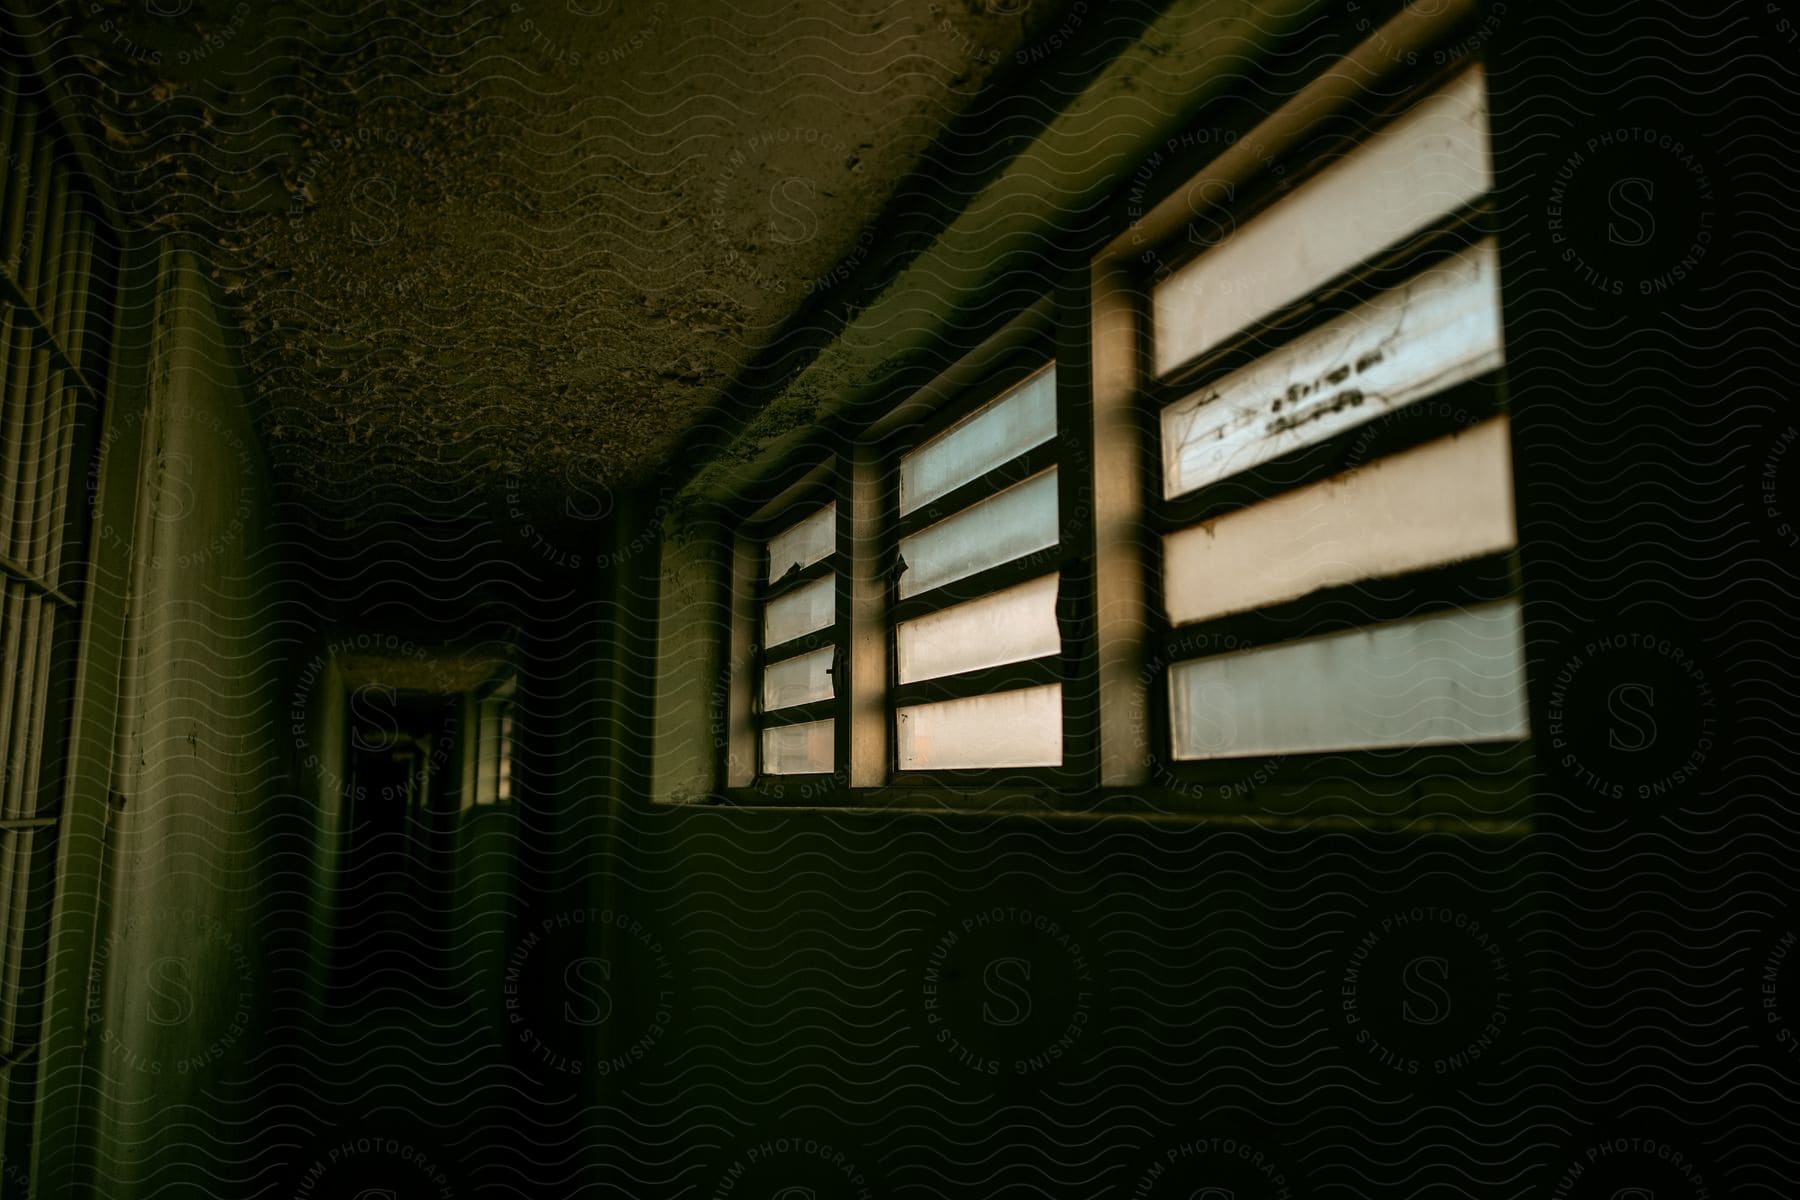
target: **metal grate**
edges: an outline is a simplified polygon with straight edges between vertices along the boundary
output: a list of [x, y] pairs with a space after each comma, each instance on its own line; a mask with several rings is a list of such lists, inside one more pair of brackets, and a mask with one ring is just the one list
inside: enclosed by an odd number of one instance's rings
[[[23, 1146], [36, 1078], [35, 1048], [41, 1011], [58, 808], [64, 774], [88, 504], [77, 491], [93, 453], [107, 338], [101, 320], [117, 255], [76, 172], [67, 164], [35, 80], [13, 63], [0, 64], [0, 587], [0, 752], [4, 755], [0, 783], [0, 1125], [7, 1147]], [[22, 1164], [8, 1161], [7, 1179], [12, 1180]]]

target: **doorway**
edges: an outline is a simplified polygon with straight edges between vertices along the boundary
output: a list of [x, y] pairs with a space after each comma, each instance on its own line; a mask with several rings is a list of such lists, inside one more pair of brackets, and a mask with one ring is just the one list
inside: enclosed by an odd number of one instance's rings
[[363, 684], [351, 692], [347, 725], [344, 868], [340, 878], [335, 976], [341, 988], [361, 993], [395, 983], [418, 990], [440, 985], [450, 949], [455, 821], [462, 802], [462, 704], [460, 695], [409, 691], [378, 684]]

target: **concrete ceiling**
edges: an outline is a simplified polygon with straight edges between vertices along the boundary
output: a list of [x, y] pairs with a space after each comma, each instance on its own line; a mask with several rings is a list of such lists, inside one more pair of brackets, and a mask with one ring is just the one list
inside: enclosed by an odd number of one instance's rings
[[611, 489], [643, 481], [820, 285], [874, 252], [873, 220], [937, 135], [1020, 50], [1054, 43], [1071, 6], [1037, 0], [746, 0], [697, 5], [664, 0], [442, 0], [265, 5], [251, 0], [83, 0], [48, 27], [49, 54], [76, 89], [120, 198], [138, 222], [193, 230], [209, 249], [221, 287], [234, 299], [272, 456], [281, 477], [325, 509], [349, 510], [396, 489], [435, 512], [504, 497], [566, 496], [569, 515], [598, 515]]

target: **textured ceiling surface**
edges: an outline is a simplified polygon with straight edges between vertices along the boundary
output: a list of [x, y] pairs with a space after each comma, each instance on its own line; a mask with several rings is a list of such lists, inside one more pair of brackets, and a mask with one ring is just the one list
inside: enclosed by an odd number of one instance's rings
[[1064, 6], [1028, 0], [733, 0], [696, 6], [665, 0], [497, 0], [271, 5], [235, 0], [89, 0], [45, 12], [51, 57], [105, 154], [118, 196], [135, 221], [194, 230], [239, 310], [266, 435], [280, 475], [325, 507], [350, 508], [401, 486], [424, 508], [449, 508], [503, 491], [604, 508], [606, 490], [643, 480], [810, 295], [872, 252], [874, 218], [932, 141], [1022, 45], [1051, 36]]

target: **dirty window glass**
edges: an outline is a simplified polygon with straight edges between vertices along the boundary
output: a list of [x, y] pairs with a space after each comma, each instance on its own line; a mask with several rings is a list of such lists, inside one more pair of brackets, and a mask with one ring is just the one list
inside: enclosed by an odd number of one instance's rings
[[1477, 65], [1427, 98], [1294, 191], [1252, 218], [1159, 285], [1154, 291], [1155, 371], [1160, 375], [1207, 351], [1251, 323], [1299, 299], [1400, 240], [1485, 194], [1491, 187], [1485, 80]]
[[1183, 760], [1518, 739], [1528, 733], [1521, 630], [1517, 601], [1507, 602], [1178, 663], [1169, 675], [1174, 757]]
[[1057, 654], [1062, 646], [1056, 616], [1057, 576], [1047, 576], [899, 624], [897, 631], [897, 667], [900, 681], [904, 683]]
[[1062, 762], [1062, 686], [1054, 684], [903, 708], [898, 713], [898, 757], [901, 770], [937, 770], [1053, 766]]
[[974, 479], [1054, 437], [1056, 433], [1055, 367], [1046, 368], [901, 459], [901, 512], [902, 516]]
[[[1056, 367], [1020, 364], [1030, 374], [955, 420], [947, 430], [899, 454], [898, 539], [892, 652], [895, 762], [901, 772], [1050, 767], [1062, 764], [1062, 690], [1059, 682], [1063, 637], [1057, 603], [1060, 584], [1059, 467], [1045, 465], [1043, 448], [1058, 436]], [[945, 516], [924, 507], [954, 492], [959, 509]], [[1023, 481], [1000, 487], [993, 479], [1019, 479]], [[989, 484], [957, 490], [984, 478]]]
[[[809, 500], [815, 507], [793, 523], [781, 525], [762, 547], [766, 565], [758, 580], [765, 593], [760, 614], [760, 644], [752, 648], [761, 665], [754, 697], [761, 727], [759, 773], [769, 775], [832, 771], [835, 717], [826, 717], [836, 693], [832, 664], [841, 636], [839, 625], [839, 573], [831, 563], [839, 534], [837, 501], [820, 502], [817, 490]], [[823, 711], [786, 712], [786, 724], [769, 720], [771, 715], [805, 705], [818, 705]]]
[[835, 750], [835, 722], [828, 720], [765, 728], [762, 735], [763, 772], [773, 775], [827, 773], [833, 770]]
[[835, 549], [836, 503], [828, 503], [816, 512], [770, 539], [768, 545], [768, 583], [780, 580], [792, 570], [807, 567], [825, 558]]
[[765, 669], [763, 677], [764, 688], [763, 699], [765, 711], [773, 711], [832, 697], [833, 681], [831, 673], [833, 649], [826, 648], [772, 664]]
[[1316, 590], [1482, 556], [1512, 548], [1516, 543], [1507, 419], [1498, 416], [1461, 433], [1442, 438], [1168, 536], [1164, 543], [1165, 604], [1171, 623], [1179, 626], [1297, 598]]
[[776, 646], [795, 638], [827, 628], [835, 622], [836, 575], [827, 575], [772, 600], [764, 607], [764, 645]]
[[1450, 259], [1426, 268], [1413, 278], [1169, 406], [1162, 415], [1165, 497], [1175, 497], [1366, 423], [1413, 402], [1496, 368], [1502, 359], [1496, 242], [1488, 238]]
[[[1195, 650], [1172, 650], [1166, 683], [1170, 741], [1159, 750], [1179, 761], [1514, 740], [1528, 736], [1518, 602], [1509, 598], [1517, 540], [1509, 427], [1501, 393], [1486, 378], [1504, 365], [1497, 242], [1482, 232], [1482, 199], [1491, 187], [1484, 78], [1478, 65], [1421, 100], [1273, 204], [1251, 216], [1153, 290], [1154, 372], [1172, 372], [1231, 339], [1245, 359], [1161, 407], [1161, 613]], [[1256, 630], [1253, 649], [1192, 637], [1193, 628]], [[1319, 614], [1358, 619], [1363, 627], [1320, 634]], [[1356, 272], [1379, 260], [1383, 273]]]
[[988, 568], [1057, 545], [1057, 473], [1054, 467], [900, 541], [900, 553], [906, 564], [898, 589], [902, 598], [914, 596]]

